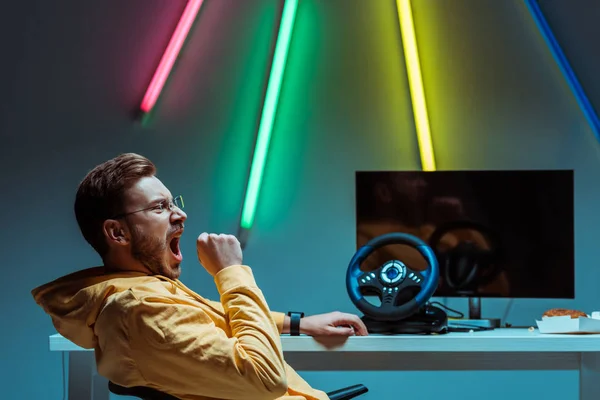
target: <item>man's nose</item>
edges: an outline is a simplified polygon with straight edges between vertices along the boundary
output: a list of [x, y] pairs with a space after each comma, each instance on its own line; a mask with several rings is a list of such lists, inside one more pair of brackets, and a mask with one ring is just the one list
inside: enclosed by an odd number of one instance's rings
[[187, 214], [181, 209], [177, 207], [175, 207], [171, 215], [173, 221], [178, 221], [182, 222], [186, 220], [187, 218]]

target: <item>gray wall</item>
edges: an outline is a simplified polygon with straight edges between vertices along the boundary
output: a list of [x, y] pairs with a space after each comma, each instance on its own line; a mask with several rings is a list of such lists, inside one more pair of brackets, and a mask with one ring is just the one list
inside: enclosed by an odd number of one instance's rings
[[[3, 6], [1, 32], [0, 92], [5, 95], [0, 107], [0, 186], [4, 197], [0, 209], [3, 275], [0, 380], [3, 399], [62, 399], [61, 354], [48, 352], [48, 335], [54, 333], [50, 320], [32, 300], [30, 289], [66, 273], [98, 264], [98, 258], [80, 236], [71, 210], [77, 183], [91, 167], [119, 153], [131, 150], [149, 156], [159, 167], [159, 176], [174, 193], [183, 193], [189, 218], [182, 245], [185, 256], [183, 282], [208, 297], [217, 296], [212, 281], [195, 260], [195, 236], [203, 231], [236, 232], [265, 82], [274, 30], [280, 10], [278, 0], [207, 0], [150, 125], [142, 127], [131, 119], [183, 7], [184, 0], [54, 1], [10, 2]], [[419, 169], [419, 160], [394, 0], [301, 0], [255, 227], [244, 255], [274, 310], [301, 309], [311, 314], [336, 310], [355, 312], [343, 287], [346, 267], [355, 249], [354, 171], [368, 169]], [[513, 169], [574, 168], [576, 173], [576, 300], [560, 302], [544, 300], [483, 300], [483, 316], [501, 316], [511, 324], [531, 326], [544, 309], [556, 306], [577, 307], [590, 312], [598, 308], [597, 227], [600, 223], [596, 204], [600, 198], [598, 144], [522, 2], [462, 0], [447, 1], [419, 0], [413, 1], [438, 169]], [[336, 373], [302, 373], [310, 382], [327, 390], [355, 382], [366, 382], [372, 390], [367, 399], [389, 399], [401, 396], [385, 388], [391, 378], [405, 385], [401, 393], [417, 399], [443, 394], [449, 398], [480, 399], [484, 388], [497, 387], [486, 399], [521, 398], [535, 393], [550, 399], [577, 399], [577, 373], [565, 371], [456, 371], [450, 372]], [[600, 55], [595, 49], [600, 11], [598, 1], [547, 1], [541, 5], [596, 108], [600, 110]], [[464, 311], [467, 300], [455, 299], [447, 303]], [[472, 393], [465, 392], [466, 385], [475, 385]]]

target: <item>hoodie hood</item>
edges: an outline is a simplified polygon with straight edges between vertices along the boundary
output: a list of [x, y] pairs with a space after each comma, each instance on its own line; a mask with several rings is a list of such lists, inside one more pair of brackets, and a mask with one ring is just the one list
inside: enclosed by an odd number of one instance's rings
[[35, 300], [51, 318], [54, 326], [61, 335], [81, 347], [90, 349], [96, 347], [97, 341], [94, 331], [94, 325], [106, 301], [112, 295], [127, 290], [133, 286], [148, 281], [155, 281], [156, 277], [150, 276], [140, 272], [126, 271], [109, 271], [104, 267], [95, 267], [76, 272], [57, 279], [32, 290], [32, 294]]

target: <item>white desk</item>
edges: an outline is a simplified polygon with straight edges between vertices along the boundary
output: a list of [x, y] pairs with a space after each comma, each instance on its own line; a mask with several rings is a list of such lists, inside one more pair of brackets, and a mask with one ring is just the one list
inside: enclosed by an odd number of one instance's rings
[[[295, 337], [282, 335], [282, 343], [286, 361], [298, 371], [351, 371], [366, 370], [375, 371], [404, 370], [408, 371], [447, 370], [579, 370], [580, 400], [600, 400], [600, 335], [555, 335], [541, 334], [536, 330], [503, 328], [490, 331], [426, 336], [414, 335], [351, 337], [344, 341], [333, 339], [323, 340], [305, 336]], [[56, 333], [49, 337], [50, 351], [69, 352], [69, 399], [109, 399], [106, 380], [96, 374], [93, 351], [80, 348]]]

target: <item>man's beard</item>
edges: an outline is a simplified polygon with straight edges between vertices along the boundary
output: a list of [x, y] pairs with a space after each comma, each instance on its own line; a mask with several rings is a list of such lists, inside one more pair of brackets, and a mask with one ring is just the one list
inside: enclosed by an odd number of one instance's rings
[[145, 236], [136, 225], [131, 226], [132, 242], [132, 256], [155, 274], [161, 275], [171, 279], [177, 279], [180, 275], [180, 262], [170, 267], [165, 259], [168, 248], [167, 238], [161, 239], [157, 237]]

